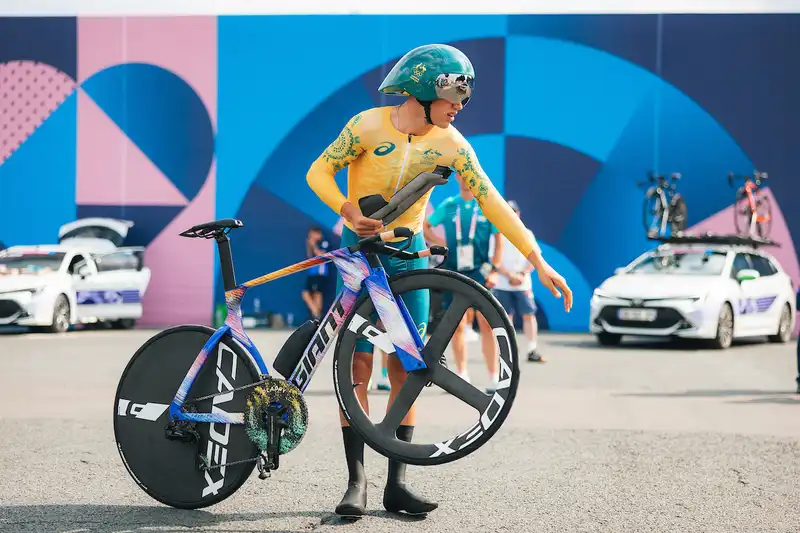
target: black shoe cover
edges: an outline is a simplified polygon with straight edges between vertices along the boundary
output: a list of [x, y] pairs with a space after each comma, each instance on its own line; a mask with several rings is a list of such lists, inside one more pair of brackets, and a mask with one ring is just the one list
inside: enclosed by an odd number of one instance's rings
[[[406, 486], [405, 480], [406, 464], [390, 459], [388, 469], [388, 477], [383, 497], [383, 505], [387, 511], [396, 513], [403, 512], [415, 515], [426, 514], [438, 508], [438, 503], [424, 498], [414, 493], [410, 488]], [[410, 443], [414, 427], [400, 425], [396, 433], [397, 438]]]

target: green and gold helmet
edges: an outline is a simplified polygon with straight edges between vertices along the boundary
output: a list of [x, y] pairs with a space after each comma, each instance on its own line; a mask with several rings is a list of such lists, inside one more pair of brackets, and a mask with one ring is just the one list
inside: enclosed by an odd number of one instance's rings
[[395, 65], [379, 87], [379, 91], [384, 94], [412, 96], [422, 103], [429, 103], [437, 99], [444, 99], [454, 103], [465, 105], [471, 97], [474, 85], [474, 70], [469, 58], [459, 50], [446, 44], [431, 44], [418, 47], [405, 54]]

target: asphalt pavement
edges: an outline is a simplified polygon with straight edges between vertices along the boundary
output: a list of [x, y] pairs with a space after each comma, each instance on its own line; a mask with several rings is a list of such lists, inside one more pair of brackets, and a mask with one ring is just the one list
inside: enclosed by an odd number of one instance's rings
[[[800, 395], [794, 394], [795, 340], [783, 345], [752, 342], [718, 352], [693, 345], [629, 341], [615, 349], [599, 348], [590, 335], [542, 334], [539, 344], [547, 363], [524, 365], [516, 402], [506, 423], [484, 447], [462, 460], [435, 467], [409, 467], [408, 478], [414, 489], [437, 500], [441, 507], [422, 520], [383, 512], [381, 499], [387, 461], [371, 450], [366, 453], [370, 515], [356, 522], [343, 522], [332, 513], [347, 483], [329, 356], [307, 390], [311, 425], [301, 446], [282, 457], [281, 468], [263, 482], [254, 474], [236, 494], [214, 506], [193, 512], [165, 507], [142, 492], [126, 472], [115, 446], [111, 418], [116, 384], [131, 355], [154, 331], [78, 331], [62, 334], [0, 334], [0, 531], [17, 533], [140, 532], [325, 532], [407, 531], [432, 532], [800, 532]], [[421, 399], [418, 435], [456, 435], [471, 421], [442, 390], [426, 389]], [[255, 330], [250, 334], [270, 363], [288, 334]], [[470, 346], [470, 374], [477, 384], [487, 381], [478, 342]], [[376, 411], [385, 405], [386, 392], [372, 394]]]

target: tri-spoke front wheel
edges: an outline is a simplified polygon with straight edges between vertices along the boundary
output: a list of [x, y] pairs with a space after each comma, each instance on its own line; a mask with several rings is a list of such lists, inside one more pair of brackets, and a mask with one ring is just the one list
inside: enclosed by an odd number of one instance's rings
[[[349, 423], [371, 448], [385, 456], [405, 463], [417, 465], [437, 465], [451, 462], [464, 457], [477, 450], [493, 436], [507, 417], [516, 394], [520, 370], [514, 329], [502, 307], [487, 289], [464, 275], [438, 269], [406, 272], [390, 278], [389, 284], [394, 297], [403, 299], [403, 294], [418, 290], [433, 290], [451, 294], [447, 308], [428, 338], [422, 353], [427, 369], [410, 372], [381, 422], [375, 424], [363, 409], [356, 395], [353, 374], [353, 361], [356, 341], [360, 338], [370, 339], [358, 333], [364, 331], [364, 321], [371, 323], [374, 329], [384, 331], [373, 322], [374, 304], [365, 292], [356, 303], [353, 312], [344, 323], [337, 343], [334, 361], [334, 386], [340, 407]], [[442, 357], [465, 312], [472, 307], [484, 316], [493, 334], [497, 350], [499, 375], [496, 390], [488, 394], [463, 379], [441, 364]], [[441, 388], [474, 410], [475, 422], [461, 432], [440, 442], [424, 443], [409, 443], [396, 438], [396, 430], [428, 383]]]

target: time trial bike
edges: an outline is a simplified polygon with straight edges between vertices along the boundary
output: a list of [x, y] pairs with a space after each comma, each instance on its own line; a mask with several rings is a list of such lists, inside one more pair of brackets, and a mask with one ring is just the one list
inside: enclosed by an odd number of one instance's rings
[[[755, 171], [752, 178], [745, 176], [737, 178], [745, 183], [736, 190], [734, 209], [734, 223], [737, 234], [766, 239], [770, 234], [772, 222], [771, 202], [761, 185], [768, 177], [768, 173]], [[728, 183], [732, 187], [737, 177], [734, 173], [728, 173]]]
[[[681, 194], [676, 191], [678, 181], [682, 175], [678, 173], [672, 173], [670, 182], [664, 175], [648, 174], [648, 180], [651, 185], [645, 194], [643, 205], [643, 223], [648, 237], [661, 236], [666, 236], [668, 226], [672, 235], [676, 235], [686, 230], [686, 220], [687, 210], [685, 200]], [[639, 182], [638, 186], [646, 186], [648, 182]]]
[[[415, 465], [441, 465], [474, 453], [496, 433], [510, 412], [517, 390], [520, 370], [514, 329], [498, 300], [484, 287], [462, 274], [436, 269], [414, 270], [387, 277], [380, 258], [387, 255], [409, 260], [448, 253], [446, 248], [437, 246], [409, 253], [412, 231], [401, 226], [240, 284], [236, 283], [228, 233], [244, 225], [237, 219], [223, 219], [194, 226], [180, 234], [185, 237], [215, 239], [218, 248], [227, 309], [225, 323], [216, 330], [203, 325], [182, 325], [157, 333], [135, 352], [120, 378], [114, 402], [113, 424], [116, 443], [124, 466], [141, 489], [160, 502], [178, 508], [201, 508], [220, 502], [240, 488], [257, 465], [261, 480], [279, 468], [279, 458], [301, 444], [310, 420], [303, 394], [335, 338], [333, 381], [337, 401], [347, 421], [372, 449], [388, 458]], [[333, 262], [345, 283], [322, 320], [308, 320], [292, 333], [273, 360], [273, 376], [242, 325], [241, 302], [248, 289], [326, 262]], [[491, 327], [498, 352], [499, 380], [496, 390], [488, 394], [467, 382], [443, 365], [443, 354], [464, 314], [471, 307], [482, 313]], [[475, 422], [460, 433], [437, 443], [409, 443], [396, 438], [396, 429], [426, 386], [437, 386], [475, 409]], [[408, 375], [382, 421], [374, 424], [358, 402], [353, 375], [354, 344], [362, 338], [401, 362]], [[403, 303], [403, 295], [420, 290], [451, 292], [451, 303], [435, 327], [422, 338]], [[422, 173], [388, 202], [379, 199], [375, 206], [385, 224], [442, 179], [439, 173]], [[366, 197], [360, 204], [366, 208], [375, 198]]]

